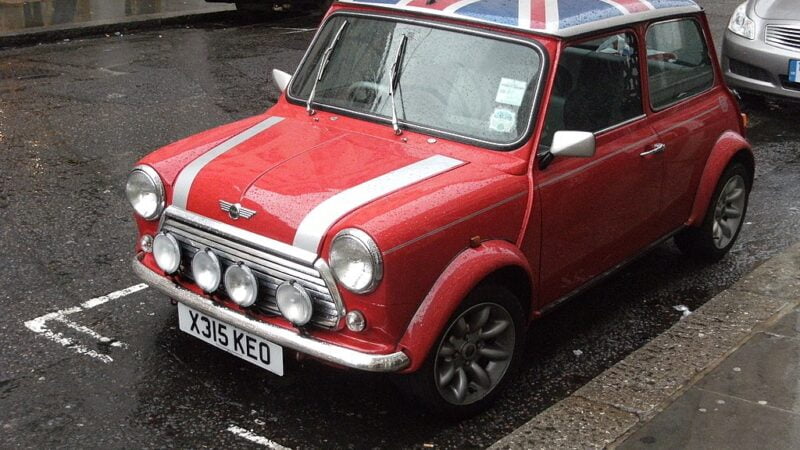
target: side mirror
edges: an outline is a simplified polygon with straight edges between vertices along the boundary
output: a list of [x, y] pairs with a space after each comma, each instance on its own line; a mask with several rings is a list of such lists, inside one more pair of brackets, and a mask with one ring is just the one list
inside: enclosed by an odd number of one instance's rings
[[554, 156], [577, 157], [593, 157], [596, 149], [595, 144], [595, 137], [593, 133], [581, 131], [558, 131], [554, 134], [550, 152]]
[[291, 75], [287, 73], [277, 69], [273, 69], [272, 74], [273, 80], [281, 92], [285, 91], [291, 79]]

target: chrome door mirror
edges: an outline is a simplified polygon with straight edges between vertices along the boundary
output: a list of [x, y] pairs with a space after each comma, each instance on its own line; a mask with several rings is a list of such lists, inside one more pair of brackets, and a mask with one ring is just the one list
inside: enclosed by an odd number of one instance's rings
[[277, 69], [273, 69], [272, 74], [273, 80], [274, 82], [281, 92], [285, 91], [291, 79], [291, 75], [287, 73]]
[[596, 149], [595, 144], [595, 137], [593, 133], [581, 131], [558, 131], [554, 134], [550, 152], [554, 156], [577, 157], [593, 157]]

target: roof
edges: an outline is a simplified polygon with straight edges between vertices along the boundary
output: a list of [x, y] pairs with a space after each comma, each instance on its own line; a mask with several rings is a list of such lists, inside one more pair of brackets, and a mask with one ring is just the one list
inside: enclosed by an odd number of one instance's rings
[[571, 36], [609, 27], [676, 14], [701, 11], [701, 8], [692, 0], [338, 0], [345, 3], [362, 4], [442, 16], [527, 30], [563, 37]]

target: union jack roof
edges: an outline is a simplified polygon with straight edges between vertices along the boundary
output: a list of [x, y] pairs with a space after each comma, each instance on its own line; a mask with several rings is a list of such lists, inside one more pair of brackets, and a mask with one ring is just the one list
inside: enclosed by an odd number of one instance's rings
[[345, 3], [362, 4], [423, 13], [511, 27], [566, 37], [613, 26], [675, 14], [700, 11], [702, 9], [692, 0], [432, 0], [339, 0]]

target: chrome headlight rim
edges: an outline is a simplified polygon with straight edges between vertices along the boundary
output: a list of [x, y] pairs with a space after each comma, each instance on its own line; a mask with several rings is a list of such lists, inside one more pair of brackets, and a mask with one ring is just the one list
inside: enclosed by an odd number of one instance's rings
[[[229, 266], [225, 271], [223, 278], [225, 289], [232, 301], [243, 308], [251, 307], [256, 301], [258, 297], [258, 281], [251, 269], [246, 265], [240, 262]], [[247, 292], [247, 297], [243, 300], [238, 300], [236, 299], [232, 290], [233, 286], [232, 277], [236, 276], [234, 272], [238, 270], [241, 270], [243, 274], [243, 279], [250, 289]]]
[[159, 200], [153, 213], [146, 216], [139, 213], [135, 206], [131, 205], [136, 213], [145, 220], [151, 221], [160, 217], [165, 208], [165, 191], [162, 180], [156, 171], [151, 167], [147, 165], [137, 165], [130, 171], [126, 180], [126, 192], [127, 190], [127, 184], [133, 174], [139, 172], [145, 175], [150, 180], [154, 187]]
[[[223, 274], [220, 262], [218, 257], [209, 247], [196, 252], [191, 261], [191, 271], [196, 284], [206, 293], [211, 294], [218, 290], [222, 281]], [[200, 271], [197, 267], [201, 264], [200, 257], [207, 257], [213, 270], [211, 273], [215, 278], [213, 284], [204, 286], [201, 282], [198, 275]]]
[[346, 239], [353, 239], [365, 248], [370, 258], [373, 269], [373, 274], [372, 278], [368, 284], [361, 288], [349, 286], [341, 280], [332, 264], [331, 257], [328, 261], [331, 271], [339, 284], [349, 291], [358, 294], [366, 294], [374, 291], [382, 279], [383, 275], [383, 261], [380, 249], [370, 235], [360, 229], [354, 228], [346, 228], [337, 233], [332, 241], [330, 254], [332, 255], [337, 242]]
[[[289, 279], [280, 284], [276, 290], [276, 303], [282, 317], [297, 327], [302, 327], [310, 323], [313, 317], [314, 311], [314, 307], [313, 302], [307, 290], [294, 279]], [[301, 318], [292, 317], [289, 313], [288, 307], [293, 306], [283, 303], [286, 298], [282, 291], [290, 290], [298, 296], [302, 306], [302, 310], [305, 314]]]
[[[178, 271], [181, 263], [181, 257], [180, 246], [176, 238], [170, 233], [162, 231], [157, 234], [153, 240], [153, 256], [158, 267], [166, 273], [170, 275]], [[160, 247], [159, 243], [162, 239], [166, 239], [167, 242], [170, 249], [174, 251], [174, 260], [173, 264], [167, 267], [162, 266], [159, 256], [160, 252], [156, 248]]]

